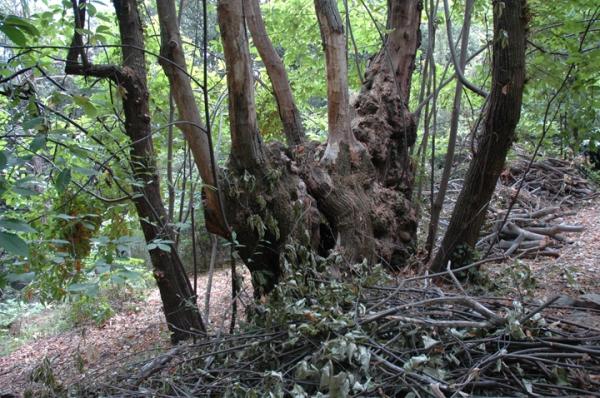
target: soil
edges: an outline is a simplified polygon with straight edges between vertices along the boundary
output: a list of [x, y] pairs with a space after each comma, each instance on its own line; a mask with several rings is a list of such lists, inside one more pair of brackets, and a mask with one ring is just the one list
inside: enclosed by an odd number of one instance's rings
[[[27, 390], [38, 391], [42, 385], [31, 380], [34, 371], [49, 367], [57, 385], [71, 385], [93, 374], [95, 377], [104, 370], [109, 371], [124, 361], [140, 361], [168, 348], [170, 344], [169, 336], [163, 313], [158, 289], [152, 289], [145, 301], [130, 303], [124, 306], [125, 310], [113, 316], [102, 326], [88, 325], [29, 342], [10, 354], [0, 358], [0, 397], [24, 394]], [[215, 271], [213, 279], [208, 330], [216, 332], [220, 329], [228, 331], [231, 314], [231, 274], [229, 268]], [[247, 302], [252, 295], [247, 271], [241, 272], [242, 267], [238, 267], [238, 273], [242, 274], [244, 281], [244, 288], [240, 295], [242, 303]], [[198, 294], [203, 312], [207, 275], [203, 275], [198, 278]], [[244, 314], [239, 313], [238, 319]]]

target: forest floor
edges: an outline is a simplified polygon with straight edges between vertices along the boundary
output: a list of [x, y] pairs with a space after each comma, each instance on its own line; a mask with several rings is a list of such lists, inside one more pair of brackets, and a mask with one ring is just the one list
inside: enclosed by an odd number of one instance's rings
[[[0, 398], [6, 394], [21, 394], [28, 389], [36, 390], [35, 374], [46, 371], [45, 382], [50, 377], [54, 378], [57, 385], [70, 385], [84, 379], [89, 373], [104, 370], [109, 371], [124, 361], [143, 360], [169, 347], [169, 335], [164, 319], [161, 301], [158, 289], [151, 289], [145, 300], [135, 300], [123, 306], [125, 310], [116, 314], [103, 324], [98, 326], [91, 324], [44, 337], [28, 342], [8, 355], [0, 357]], [[229, 269], [219, 269], [214, 273], [212, 285], [209, 321], [209, 328], [213, 331], [228, 330], [231, 314], [231, 273]], [[239, 296], [243, 304], [251, 297], [249, 273], [238, 268], [244, 279], [244, 289]], [[27, 323], [33, 322], [44, 323], [44, 317], [52, 316], [51, 309], [20, 321]], [[198, 279], [198, 296], [204, 300], [208, 276], [202, 274]], [[51, 375], [47, 374], [47, 369], [51, 369]]]
[[[152, 290], [145, 301], [134, 302], [124, 311], [116, 314], [101, 326], [88, 325], [29, 342], [8, 355], [0, 358], [0, 397], [4, 393], [20, 394], [28, 388], [35, 387], [32, 375], [49, 368], [57, 384], [69, 385], [92, 375], [97, 377], [128, 361], [142, 361], [169, 347], [168, 334], [163, 319], [160, 297], [157, 290]], [[493, 295], [503, 297], [532, 296], [543, 299], [562, 293], [564, 305], [570, 305], [584, 294], [600, 294], [600, 198], [596, 198], [578, 204], [574, 215], [565, 217], [565, 223], [585, 226], [584, 232], [569, 235], [574, 242], [563, 247], [559, 258], [542, 258], [522, 260], [520, 264], [507, 260], [499, 264], [490, 264], [486, 267], [487, 283], [480, 290], [487, 296]], [[231, 310], [229, 270], [223, 269], [215, 272], [211, 300], [210, 327], [212, 331], [227, 330]], [[570, 320], [600, 327], [600, 319], [581, 312], [583, 318]], [[248, 274], [245, 273], [243, 302], [251, 298]], [[204, 297], [207, 276], [203, 275], [198, 279], [199, 297]], [[34, 318], [25, 321], [34, 322], [40, 320]], [[35, 317], [44, 317], [43, 313]]]

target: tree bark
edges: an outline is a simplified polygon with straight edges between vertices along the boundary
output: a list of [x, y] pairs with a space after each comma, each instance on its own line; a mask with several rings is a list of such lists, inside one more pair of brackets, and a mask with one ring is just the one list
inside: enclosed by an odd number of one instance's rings
[[420, 43], [420, 16], [423, 3], [419, 0], [389, 1], [388, 3], [388, 19], [386, 28], [390, 33], [384, 37], [384, 44], [378, 54], [373, 58], [365, 75], [365, 82], [355, 106], [357, 115], [352, 125], [357, 138], [367, 146], [381, 181], [388, 186], [404, 186], [409, 192], [412, 186], [413, 172], [407, 148], [413, 146], [416, 139], [416, 125], [414, 117], [408, 110], [411, 77], [415, 67], [415, 56]]
[[[138, 13], [136, 0], [115, 0], [114, 4], [118, 19], [122, 45], [123, 71], [128, 80], [123, 82], [127, 93], [123, 101], [126, 134], [132, 139], [131, 154], [135, 178], [142, 181], [143, 185], [137, 188], [139, 195], [135, 196], [134, 202], [139, 215], [142, 228], [147, 242], [152, 242], [158, 239], [173, 240], [173, 233], [168, 224], [167, 216], [162, 200], [150, 125], [149, 94], [147, 90], [143, 33]], [[198, 309], [191, 285], [176, 250], [172, 246], [169, 252], [154, 248], [150, 253], [155, 270], [154, 275], [159, 288], [168, 325], [172, 334], [171, 338], [173, 342], [189, 338], [195, 333], [204, 332], [205, 328]]]
[[265, 163], [264, 150], [258, 128], [256, 116], [256, 108], [254, 94], [254, 81], [252, 71], [247, 37], [244, 22], [242, 0], [219, 0], [217, 5], [218, 19], [224, 51], [224, 55], [227, 68], [227, 80], [229, 96], [229, 110], [232, 145], [232, 155], [231, 159], [239, 168], [254, 169]]
[[205, 201], [204, 207], [206, 228], [211, 232], [229, 238], [230, 231], [225, 217], [218, 185], [215, 160], [212, 154], [211, 141], [208, 131], [202, 121], [191, 86], [191, 82], [186, 67], [186, 62], [179, 30], [178, 19], [174, 0], [162, 0], [157, 2], [157, 10], [159, 18], [161, 31], [161, 57], [159, 61], [169, 80], [172, 94], [181, 119], [177, 124], [187, 141], [204, 184], [203, 192]]
[[356, 139], [350, 128], [350, 116], [348, 82], [347, 51], [343, 23], [335, 0], [315, 0], [315, 6], [326, 60], [328, 112], [328, 137], [326, 150], [320, 161], [326, 164], [332, 164], [336, 162], [342, 145], [346, 146], [353, 158], [365, 149]]
[[[123, 63], [122, 67], [114, 65], [92, 65], [88, 63], [78, 64], [76, 52], [70, 51], [65, 73], [111, 79], [123, 89], [123, 109], [125, 117], [125, 130], [131, 141], [130, 157], [135, 180], [133, 200], [147, 244], [151, 244], [158, 241], [173, 240], [173, 233], [168, 224], [168, 216], [163, 205], [150, 124], [149, 95], [146, 79], [143, 32], [137, 9], [136, 0], [114, 0], [121, 38]], [[175, 248], [169, 244], [170, 251], [161, 250], [157, 247], [149, 251], [154, 269], [154, 276], [157, 282], [163, 303], [163, 308], [171, 335], [171, 340], [175, 343], [205, 330], [191, 286]], [[80, 15], [76, 20], [76, 27], [81, 28], [83, 19]], [[78, 44], [76, 31], [73, 43]], [[79, 5], [74, 9], [83, 9]]]
[[415, 166], [410, 158], [409, 148], [414, 145], [416, 138], [416, 122], [408, 107], [411, 77], [415, 67], [415, 56], [421, 40], [420, 23], [422, 4], [421, 0], [409, 0], [395, 1], [389, 0], [388, 5], [387, 34], [384, 38], [384, 44], [378, 54], [373, 58], [365, 75], [365, 81], [355, 105], [356, 116], [352, 123], [352, 129], [358, 140], [366, 146], [375, 169], [375, 177], [380, 187], [376, 192], [378, 203], [375, 209], [374, 228], [378, 256], [393, 265], [402, 264], [414, 249], [417, 222], [415, 210], [410, 201], [413, 187]]
[[271, 81], [278, 108], [279, 115], [281, 119], [288, 145], [297, 145], [302, 143], [305, 138], [304, 129], [299, 111], [294, 100], [287, 74], [285, 67], [280, 57], [276, 51], [267, 33], [261, 13], [259, 0], [245, 0], [243, 3], [246, 22], [252, 37], [254, 45], [258, 51]]
[[492, 87], [481, 136], [478, 143], [476, 152], [467, 172], [464, 184], [452, 214], [451, 220], [441, 245], [432, 263], [431, 269], [436, 273], [444, 269], [448, 261], [452, 261], [452, 266], [457, 267], [471, 260], [475, 244], [486, 215], [488, 205], [496, 185], [497, 180], [503, 168], [506, 156], [515, 137], [515, 129], [520, 118], [522, 98], [525, 79], [525, 54], [527, 21], [525, 0], [504, 0], [501, 7], [500, 2], [494, 2], [494, 36], [492, 70]]
[[248, 40], [245, 29], [242, 0], [219, 0], [217, 7], [218, 20], [227, 68], [227, 84], [229, 96], [229, 117], [232, 146], [228, 167], [224, 172], [225, 190], [227, 194], [224, 198], [228, 219], [235, 233], [238, 253], [251, 272], [255, 295], [260, 296], [269, 292], [282, 275], [280, 256], [286, 242], [293, 235], [294, 224], [307, 225], [310, 212], [296, 212], [306, 204], [310, 209], [310, 202], [297, 173], [291, 172], [289, 153], [279, 144], [275, 143], [267, 148], [263, 145], [258, 129], [254, 95], [254, 88]]

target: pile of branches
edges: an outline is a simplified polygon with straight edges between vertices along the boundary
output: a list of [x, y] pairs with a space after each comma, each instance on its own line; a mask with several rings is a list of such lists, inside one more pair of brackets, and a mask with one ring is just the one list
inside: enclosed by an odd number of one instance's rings
[[[458, 397], [473, 394], [492, 396], [540, 395], [547, 396], [600, 396], [600, 330], [556, 317], [555, 298], [541, 302], [524, 302], [493, 298], [475, 298], [468, 296], [457, 282], [461, 294], [449, 294], [422, 280], [433, 276], [410, 279], [399, 285], [372, 283], [376, 272], [371, 269], [356, 278], [353, 284], [323, 278], [325, 273], [306, 276], [299, 273], [277, 288], [270, 303], [253, 308], [254, 320], [237, 334], [221, 336], [204, 336], [195, 344], [178, 347], [149, 361], [128, 366], [108, 379], [93, 373], [81, 393], [87, 396], [151, 396], [174, 397], [207, 396], [282, 396], [305, 397], [327, 394], [331, 397], [364, 396]], [[600, 311], [589, 310], [589, 317], [600, 316]], [[456, 280], [449, 269], [445, 276]]]
[[478, 250], [485, 251], [492, 247], [503, 255], [518, 258], [544, 256], [559, 257], [561, 247], [572, 242], [565, 234], [583, 232], [583, 226], [566, 224], [562, 218], [576, 213], [565, 208], [598, 195], [594, 185], [583, 177], [579, 169], [571, 163], [557, 158], [547, 158], [532, 163], [531, 159], [519, 153], [519, 159], [511, 163], [501, 175], [500, 182], [493, 201], [488, 210], [488, 227], [484, 229], [483, 236], [477, 244]]
[[580, 200], [589, 199], [596, 195], [596, 190], [592, 183], [584, 178], [578, 168], [568, 161], [554, 158], [548, 158], [532, 163], [529, 169], [528, 168], [531, 159], [521, 156], [519, 159], [511, 163], [501, 175], [501, 181], [505, 185], [516, 189], [523, 177], [525, 178], [523, 185], [521, 190], [529, 194], [542, 198], [547, 201], [562, 204], [573, 205]]
[[520, 258], [543, 256], [559, 257], [560, 253], [559, 249], [564, 245], [573, 242], [563, 234], [566, 233], [578, 233], [583, 231], [584, 227], [580, 225], [565, 224], [562, 218], [575, 212], [565, 211], [558, 207], [547, 207], [537, 210], [531, 210], [523, 208], [514, 209], [506, 217], [506, 211], [498, 211], [491, 209], [491, 217], [494, 221], [492, 228], [493, 232], [487, 235], [478, 242], [477, 246], [481, 249], [492, 243], [505, 256]]

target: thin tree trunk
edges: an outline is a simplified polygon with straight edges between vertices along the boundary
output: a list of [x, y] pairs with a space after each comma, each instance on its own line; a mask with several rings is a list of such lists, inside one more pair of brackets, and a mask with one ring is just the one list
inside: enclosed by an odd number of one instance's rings
[[255, 169], [265, 163], [265, 156], [261, 138], [259, 132], [256, 117], [256, 108], [254, 94], [254, 81], [251, 67], [248, 43], [244, 21], [242, 0], [219, 0], [217, 5], [218, 19], [224, 51], [224, 55], [227, 68], [227, 80], [229, 96], [229, 112], [232, 147], [231, 151], [233, 164], [242, 169]]
[[[69, 74], [111, 79], [122, 87], [126, 94], [123, 98], [123, 110], [125, 117], [125, 130], [131, 141], [130, 156], [135, 179], [133, 200], [147, 244], [154, 244], [154, 248], [149, 251], [162, 300], [164, 311], [173, 342], [189, 338], [198, 333], [206, 331], [195, 301], [191, 285], [175, 249], [171, 244], [166, 251], [158, 248], [157, 241], [173, 241], [173, 233], [168, 223], [168, 216], [162, 201], [156, 158], [153, 146], [145, 63], [143, 33], [136, 0], [114, 0], [114, 5], [118, 20], [121, 39], [123, 63], [122, 67], [114, 65], [92, 65], [87, 62], [81, 64], [77, 63], [78, 52], [70, 49], [65, 71]], [[81, 43], [79, 29], [83, 28], [81, 13], [76, 13], [76, 30], [73, 43]], [[74, 0], [75, 11], [85, 9]]]
[[[206, 228], [211, 232], [228, 238], [230, 233], [223, 208], [217, 181], [216, 165], [212, 150], [210, 133], [203, 124], [192, 89], [190, 77], [187, 73], [185, 56], [179, 30], [178, 19], [174, 0], [162, 0], [157, 2], [157, 9], [161, 30], [161, 57], [160, 62], [169, 80], [172, 94], [181, 120], [176, 124], [183, 133], [191, 151], [205, 186], [203, 193], [205, 201], [204, 207]], [[203, 87], [204, 91], [209, 88]]]
[[168, 214], [169, 222], [173, 222], [174, 217], [175, 195], [175, 190], [173, 178], [173, 154], [174, 136], [173, 132], [174, 114], [175, 110], [172, 95], [170, 91], [169, 98], [169, 112], [167, 146], [167, 173], [168, 195]]
[[[520, 118], [522, 98], [525, 78], [525, 57], [527, 18], [525, 0], [504, 0], [504, 7], [494, 4], [494, 38], [492, 62], [492, 88], [484, 122], [483, 131], [478, 143], [476, 152], [467, 172], [464, 184], [455, 206], [449, 226], [431, 267], [434, 272], [438, 272], [446, 268], [447, 261], [452, 261], [454, 268], [471, 260], [475, 244], [485, 217], [488, 205], [505, 162], [506, 156], [514, 139], [516, 126]], [[508, 33], [508, 38], [503, 36]]]
[[[461, 106], [463, 86], [461, 81], [457, 79], [451, 117], [449, 137], [444, 167], [442, 173], [439, 189], [432, 206], [426, 248], [429, 257], [434, 246], [437, 235], [440, 214], [442, 210], [453, 163], [457, 137]], [[474, 0], [467, 0], [465, 6], [465, 11], [461, 42], [461, 49], [459, 65], [460, 69], [464, 71], [467, 59], [471, 20], [472, 13], [474, 4]], [[448, 45], [453, 46], [455, 45], [448, 36]]]
[[288, 145], [298, 145], [304, 141], [304, 129], [299, 111], [293, 97], [287, 73], [283, 63], [267, 34], [264, 22], [261, 13], [259, 0], [245, 0], [243, 5], [247, 25], [252, 37], [254, 44], [260, 55], [272, 83], [274, 95], [275, 95], [279, 113], [283, 126]]
[[327, 164], [335, 163], [339, 154], [341, 145], [345, 145], [352, 156], [364, 151], [363, 147], [356, 139], [350, 127], [350, 116], [348, 82], [347, 53], [343, 23], [335, 0], [315, 0], [315, 7], [319, 24], [326, 59], [327, 81], [328, 115], [328, 139], [326, 149], [321, 161]]
[[[426, 5], [428, 24], [428, 45], [426, 62], [422, 72], [423, 76], [419, 103], [423, 102], [422, 96], [425, 90], [428, 98], [431, 94], [436, 92], [436, 80], [435, 72], [436, 68], [434, 52], [435, 52], [435, 44], [436, 26], [433, 21], [437, 15], [437, 1], [429, 0]], [[429, 133], [431, 118], [430, 105], [428, 100], [425, 106], [423, 129], [423, 136], [417, 152], [417, 158], [419, 162], [417, 182], [417, 190], [416, 195], [413, 195], [413, 202], [417, 221], [421, 219], [421, 205], [422, 191], [425, 180], [426, 154], [429, 137]], [[420, 117], [421, 109], [418, 109], [415, 113], [417, 128], [420, 121]], [[437, 95], [434, 95], [433, 104], [437, 106]], [[434, 107], [433, 112], [438, 112]]]
[[[125, 129], [132, 141], [131, 154], [134, 165], [134, 175], [144, 183], [140, 189], [142, 196], [136, 196], [134, 202], [140, 216], [142, 229], [148, 243], [160, 239], [173, 240], [173, 234], [167, 223], [167, 217], [162, 200], [153, 147], [146, 79], [143, 33], [135, 0], [115, 1], [115, 9], [118, 17], [121, 36], [124, 72], [129, 79], [125, 85], [128, 95], [123, 101], [126, 124]], [[168, 325], [172, 333], [172, 338], [174, 342], [191, 337], [196, 332], [204, 332], [205, 328], [195, 301], [191, 285], [180, 260], [174, 248], [170, 246], [169, 252], [154, 248], [150, 253], [155, 268], [154, 275], [158, 284]]]
[[208, 324], [209, 323], [210, 307], [210, 302], [214, 272], [215, 263], [216, 261], [218, 244], [218, 240], [216, 236], [210, 233], [211, 246], [211, 250], [208, 271], [207, 281], [205, 293], [205, 299], [204, 318]]
[[[464, 75], [464, 67], [461, 66], [455, 52], [454, 41], [452, 35], [452, 23], [449, 9], [449, 5], [448, 0], [443, 0], [444, 6], [444, 10], [446, 22], [446, 27], [450, 53], [451, 57], [450, 57], [455, 69], [455, 72], [459, 81], [467, 88], [485, 99], [489, 94], [469, 81], [468, 81]], [[469, 7], [468, 3], [465, 7]]]

